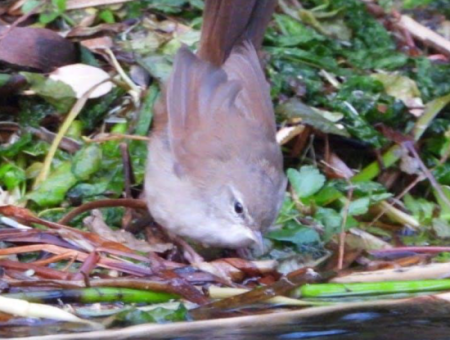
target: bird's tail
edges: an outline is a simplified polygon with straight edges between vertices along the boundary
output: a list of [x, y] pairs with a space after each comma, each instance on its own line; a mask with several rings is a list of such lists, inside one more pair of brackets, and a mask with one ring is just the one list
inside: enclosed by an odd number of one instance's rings
[[233, 47], [244, 39], [251, 40], [256, 49], [260, 48], [266, 28], [276, 5], [276, 0], [205, 0], [205, 5], [202, 30], [199, 51], [198, 55], [204, 60], [208, 61], [216, 65], [221, 65], [228, 57]]

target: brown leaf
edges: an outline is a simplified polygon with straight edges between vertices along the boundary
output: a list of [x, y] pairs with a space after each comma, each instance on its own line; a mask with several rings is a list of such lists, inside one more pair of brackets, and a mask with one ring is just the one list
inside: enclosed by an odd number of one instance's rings
[[39, 28], [17, 27], [11, 28], [0, 25], [0, 61], [22, 68], [29, 68], [45, 72], [49, 72], [58, 67], [70, 64], [77, 63], [77, 53], [75, 45], [71, 42], [63, 38], [51, 30]]
[[147, 242], [143, 240], [136, 239], [134, 235], [129, 232], [122, 230], [113, 231], [104, 221], [101, 212], [98, 210], [93, 210], [92, 215], [84, 219], [84, 224], [88, 227], [90, 231], [102, 237], [103, 239], [122, 244], [133, 250], [137, 251], [146, 252], [157, 252], [161, 253], [173, 248], [173, 245], [168, 243], [151, 245]]
[[336, 273], [328, 272], [320, 275], [309, 268], [304, 268], [290, 273], [273, 284], [263, 287], [259, 287], [245, 293], [221, 300], [213, 302], [207, 305], [202, 306], [192, 310], [190, 314], [195, 320], [226, 316], [226, 311], [253, 304], [270, 299], [271, 298], [279, 295], [283, 295], [291, 291], [295, 288], [308, 283], [323, 282], [334, 276]]
[[80, 44], [95, 53], [99, 50], [110, 49], [112, 48], [114, 44], [112, 39], [110, 37], [104, 36], [100, 37], [91, 39], [83, 40]]
[[129, 25], [122, 23], [110, 24], [104, 23], [106, 24], [101, 24], [94, 27], [80, 27], [82, 26], [75, 27], [68, 32], [67, 37], [88, 37], [96, 35], [100, 33], [110, 33], [117, 34], [127, 29]]
[[39, 276], [51, 279], [64, 280], [68, 279], [70, 274], [57, 270], [49, 268], [43, 266], [39, 266], [31, 263], [23, 263], [4, 259], [0, 261], [0, 267], [3, 267], [9, 269], [21, 270], [26, 271], [31, 269]]
[[91, 251], [95, 248], [101, 248], [106, 252], [115, 253], [120, 252], [131, 258], [136, 258], [141, 261], [146, 258], [139, 255], [134, 251], [122, 243], [106, 240], [98, 235], [93, 233], [87, 232], [57, 223], [52, 222], [41, 219], [32, 214], [29, 210], [11, 205], [0, 206], [0, 213], [1, 214], [7, 217], [12, 217], [17, 220], [26, 224], [37, 223], [58, 231], [59, 234], [66, 240], [76, 244], [83, 249]]

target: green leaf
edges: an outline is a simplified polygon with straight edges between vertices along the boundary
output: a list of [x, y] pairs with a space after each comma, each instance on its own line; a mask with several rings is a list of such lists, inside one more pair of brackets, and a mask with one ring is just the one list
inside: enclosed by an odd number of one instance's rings
[[383, 194], [379, 194], [371, 195], [369, 196], [371, 205], [378, 203], [387, 199], [393, 197], [393, 194], [389, 193], [381, 193]]
[[30, 84], [31, 85], [30, 89], [43, 98], [48, 102], [54, 106], [58, 111], [62, 113], [66, 113], [72, 106], [74, 104], [76, 95], [72, 88], [68, 85], [60, 81], [56, 81], [45, 77], [40, 74], [25, 72], [20, 73], [25, 77]]
[[423, 7], [428, 5], [434, 0], [404, 0], [403, 3], [403, 7], [406, 9], [412, 9], [418, 7]]
[[106, 23], [112, 24], [115, 23], [114, 13], [110, 10], [109, 9], [105, 9], [100, 12], [98, 16], [99, 18], [100, 19]]
[[35, 162], [26, 168], [25, 173], [26, 179], [34, 179], [38, 176], [42, 169], [43, 164], [40, 162]]
[[[447, 203], [436, 190], [433, 190], [434, 195], [441, 209], [440, 214], [440, 219], [444, 220], [445, 221], [450, 221], [450, 207]], [[450, 187], [448, 186], [440, 186], [443, 193], [447, 200], [448, 201], [450, 201]]]
[[19, 124], [23, 127], [27, 127], [31, 126], [36, 128], [40, 127], [40, 122], [47, 116], [55, 114], [55, 107], [46, 101], [42, 98], [37, 96], [22, 96], [19, 99], [19, 107], [20, 109], [18, 119]]
[[102, 154], [101, 149], [98, 145], [94, 143], [90, 143], [84, 148], [77, 152], [73, 160], [72, 171], [76, 178], [81, 181], [87, 180], [95, 173], [100, 169], [102, 160]]
[[198, 10], [203, 10], [204, 8], [204, 4], [203, 0], [189, 0], [189, 3], [195, 8], [200, 9]]
[[423, 198], [415, 198], [409, 194], [406, 194], [403, 200], [407, 209], [410, 210], [414, 217], [418, 220], [425, 225], [430, 225], [433, 216], [433, 212], [435, 208], [435, 204]]
[[[352, 183], [351, 186], [354, 190], [354, 194], [358, 196], [363, 196], [377, 194], [382, 194], [386, 193], [386, 189], [381, 183], [370, 181], [364, 181], [362, 182]], [[343, 186], [339, 187], [342, 191], [347, 192], [349, 189], [348, 184], [345, 182], [340, 182]]]
[[55, 206], [63, 201], [67, 192], [72, 186], [76, 184], [77, 180], [71, 170], [72, 166], [71, 162], [67, 161], [59, 166], [44, 182], [40, 184], [38, 188], [27, 195], [28, 198], [36, 202], [39, 206], [44, 207]]
[[27, 133], [21, 136], [18, 140], [11, 144], [1, 145], [0, 146], [0, 156], [4, 157], [11, 158], [19, 154], [25, 147], [31, 143], [32, 139], [32, 138], [31, 134]]
[[149, 88], [145, 97], [142, 105], [139, 112], [139, 117], [138, 121], [136, 125], [135, 132], [136, 135], [147, 136], [149, 132], [150, 126], [153, 118], [154, 112], [153, 108], [154, 108], [155, 103], [159, 96], [159, 91], [156, 85], [152, 84]]
[[450, 162], [445, 162], [444, 164], [440, 164], [433, 170], [433, 174], [438, 182], [443, 185], [449, 186], [450, 184]]
[[433, 229], [438, 237], [443, 239], [447, 239], [450, 238], [450, 226], [448, 222], [448, 221], [443, 220], [435, 218], [432, 222]]
[[351, 202], [348, 209], [348, 214], [352, 216], [356, 216], [365, 214], [368, 210], [370, 202], [370, 200], [367, 196], [363, 198], [357, 199]]
[[287, 225], [280, 229], [267, 233], [266, 237], [272, 240], [279, 241], [289, 242], [294, 244], [300, 246], [307, 244], [319, 243], [320, 239], [319, 234], [313, 229], [300, 225], [294, 221], [289, 221]]
[[6, 186], [7, 190], [11, 190], [18, 186], [26, 180], [25, 171], [19, 167], [14, 164], [10, 163], [6, 163], [0, 166], [0, 183]]
[[83, 124], [87, 131], [95, 129], [109, 111], [113, 103], [125, 93], [120, 87], [115, 87], [107, 94], [99, 98], [89, 100], [86, 105], [80, 113], [79, 118], [83, 123]]
[[71, 188], [67, 194], [68, 197], [75, 200], [79, 200], [90, 199], [93, 197], [98, 196], [106, 192], [109, 188], [111, 181], [111, 177], [106, 177], [95, 178], [95, 182], [91, 183], [80, 183], [76, 184], [73, 188]]
[[25, 14], [29, 13], [41, 4], [41, 1], [37, 0], [28, 0], [24, 2], [21, 8], [22, 12]]
[[146, 166], [147, 154], [148, 148], [146, 143], [142, 141], [132, 141], [129, 146], [130, 153], [136, 184], [140, 184], [144, 181]]
[[337, 127], [335, 123], [326, 118], [313, 109], [299, 101], [300, 100], [294, 98], [287, 101], [281, 105], [276, 108], [277, 113], [285, 116], [289, 118], [301, 118], [303, 123], [311, 126], [325, 133], [329, 133], [348, 137], [349, 135], [345, 129]]
[[321, 188], [319, 192], [314, 195], [314, 200], [317, 206], [325, 206], [331, 203], [340, 198], [345, 196], [336, 186], [337, 182], [335, 181], [330, 181], [325, 183], [325, 185]]
[[11, 77], [11, 75], [5, 74], [0, 74], [0, 87], [4, 85], [8, 82]]
[[41, 13], [39, 17], [39, 22], [42, 24], [46, 25], [52, 22], [60, 16], [60, 13], [59, 13], [55, 11], [46, 11], [42, 13]]
[[331, 20], [326, 20], [321, 22], [321, 25], [325, 33], [332, 38], [347, 42], [351, 40], [353, 33], [351, 29], [347, 26], [345, 21], [341, 18], [335, 18]]
[[312, 166], [304, 166], [300, 168], [300, 171], [293, 169], [288, 169], [287, 174], [290, 183], [299, 197], [301, 198], [305, 198], [313, 195], [320, 190], [323, 186], [325, 182], [325, 176], [320, 173], [318, 169]]
[[274, 18], [279, 30], [281, 31], [281, 35], [275, 34], [269, 30], [269, 40], [273, 43], [278, 46], [302, 46], [307, 45], [313, 41], [324, 41], [327, 39], [321, 35], [317, 33], [312, 29], [303, 25], [302, 23], [286, 15], [282, 14], [275, 14]]
[[419, 90], [415, 81], [407, 77], [403, 76], [399, 74], [389, 73], [391, 74], [383, 73], [376, 74], [372, 74], [372, 78], [376, 79], [382, 83], [385, 89], [386, 93], [395, 98], [403, 101], [406, 105], [411, 104], [413, 100], [420, 99], [421, 95]]
[[150, 75], [157, 79], [161, 83], [165, 83], [168, 79], [171, 73], [172, 69], [172, 61], [170, 57], [163, 55], [157, 55], [153, 54], [142, 59], [138, 60], [139, 64], [150, 73]]
[[319, 207], [315, 213], [314, 218], [321, 223], [324, 227], [324, 241], [327, 242], [336, 234], [340, 233], [341, 231], [343, 219], [340, 213], [333, 209], [327, 208], [321, 208]]
[[423, 57], [414, 59], [413, 72], [410, 73], [410, 77], [415, 80], [423, 96], [424, 102], [428, 102], [442, 96], [450, 93], [450, 64], [446, 63], [438, 63], [430, 61], [427, 57]]
[[42, 156], [47, 154], [50, 146], [47, 142], [41, 141], [37, 141], [33, 143], [28, 145], [23, 149], [23, 153], [29, 156], [38, 157], [38, 156]]
[[295, 204], [291, 198], [290, 199], [289, 195], [285, 195], [283, 203], [279, 213], [278, 216], [277, 220], [275, 224], [283, 224], [287, 221], [289, 221], [298, 216], [299, 214], [298, 210], [296, 209]]
[[52, 0], [52, 4], [55, 6], [59, 13], [61, 13], [65, 11], [66, 9], [66, 0]]

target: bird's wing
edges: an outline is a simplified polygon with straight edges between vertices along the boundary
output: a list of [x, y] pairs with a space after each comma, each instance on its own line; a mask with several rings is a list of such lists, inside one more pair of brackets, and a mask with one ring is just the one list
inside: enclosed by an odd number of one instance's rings
[[230, 56], [223, 66], [223, 68], [227, 74], [229, 80], [235, 80], [243, 87], [237, 97], [235, 103], [239, 110], [244, 114], [266, 133], [265, 137], [271, 140], [275, 140], [276, 128], [272, 101], [271, 101], [269, 85], [266, 80], [258, 57], [252, 42], [246, 41], [233, 49]]
[[275, 127], [272, 106], [270, 99], [268, 85], [265, 80], [255, 51], [251, 44], [247, 43], [233, 50], [227, 63], [222, 67], [217, 67], [200, 59], [185, 47], [181, 48], [175, 59], [174, 70], [169, 80], [166, 93], [166, 103], [168, 118], [168, 136], [171, 149], [180, 167], [190, 171], [196, 171], [204, 163], [198, 160], [212, 159], [225, 161], [234, 155], [242, 155], [244, 149], [255, 150], [250, 144], [275, 141]]

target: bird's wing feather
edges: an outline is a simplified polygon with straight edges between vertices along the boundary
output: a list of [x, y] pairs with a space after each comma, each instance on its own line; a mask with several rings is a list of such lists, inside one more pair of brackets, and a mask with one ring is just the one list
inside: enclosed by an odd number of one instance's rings
[[[214, 149], [214, 143], [209, 143], [208, 138], [214, 138], [215, 130], [220, 116], [227, 112], [229, 116], [236, 116], [237, 112], [234, 102], [241, 88], [237, 81], [229, 81], [225, 72], [220, 68], [201, 60], [185, 47], [181, 47], [176, 56], [173, 71], [166, 90], [166, 104], [168, 119], [168, 137], [170, 146], [180, 165], [185, 166], [195, 161], [196, 155], [208, 156]], [[222, 124], [228, 124], [225, 120]]]
[[188, 169], [191, 174], [206, 163], [198, 161], [208, 159], [225, 161], [230, 158], [237, 155], [243, 155], [246, 149], [253, 153], [261, 148], [265, 142], [271, 142], [275, 140], [275, 128], [272, 104], [270, 99], [268, 85], [263, 74], [255, 51], [250, 42], [233, 50], [227, 63], [222, 67], [217, 67], [200, 59], [185, 47], [181, 48], [175, 59], [174, 69], [167, 87], [166, 100], [168, 119], [168, 136], [170, 147], [180, 167]]
[[242, 88], [236, 100], [236, 104], [240, 111], [244, 113], [249, 119], [254, 120], [255, 124], [262, 128], [270, 140], [275, 140], [276, 129], [274, 117], [273, 106], [270, 96], [270, 89], [262, 70], [256, 51], [251, 42], [247, 41], [240, 45], [236, 46], [222, 68], [227, 72], [228, 79], [237, 81], [241, 84]]

